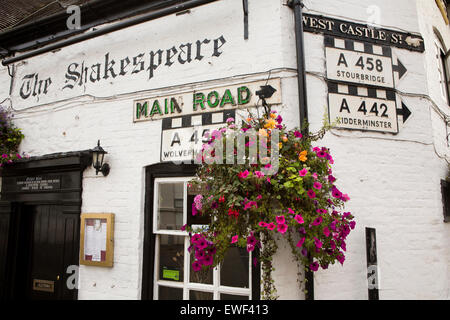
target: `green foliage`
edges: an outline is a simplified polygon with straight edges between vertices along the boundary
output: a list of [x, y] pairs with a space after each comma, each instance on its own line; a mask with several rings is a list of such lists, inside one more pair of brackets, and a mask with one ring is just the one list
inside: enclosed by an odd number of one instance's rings
[[[346, 247], [345, 239], [355, 226], [354, 217], [348, 212], [341, 212], [349, 198], [336, 187], [331, 166], [334, 162], [329, 149], [314, 147], [312, 143], [323, 137], [327, 128], [322, 129], [318, 134], [304, 136], [298, 129], [288, 130], [282, 123], [282, 118], [273, 111], [260, 118], [249, 118], [240, 128], [234, 124], [233, 119], [229, 119], [227, 127], [213, 133], [202, 154], [204, 160], [193, 183], [207, 185], [207, 193], [195, 197], [192, 213], [209, 216], [211, 222], [207, 231], [199, 232], [188, 227], [192, 237], [190, 251], [195, 255], [194, 270], [199, 270], [215, 266], [222, 262], [228, 249], [233, 246], [245, 247], [250, 253], [256, 248], [260, 248], [260, 260], [263, 272], [263, 298], [268, 299], [276, 299], [276, 291], [271, 275], [273, 268], [273, 256], [277, 249], [274, 236], [285, 237], [290, 243], [293, 255], [305, 269], [316, 271], [321, 267], [326, 269], [337, 261], [344, 264]], [[231, 142], [236, 155], [238, 147], [231, 135], [250, 130], [258, 132], [258, 140], [263, 141], [271, 153], [269, 157], [258, 156], [258, 161], [252, 161], [250, 149], [253, 143], [258, 143], [250, 138], [245, 147], [245, 162], [241, 164], [205, 163], [208, 155], [215, 157], [215, 152], [224, 151], [223, 159], [226, 159], [226, 148], [219, 149], [219, 144], [226, 145]], [[278, 171], [270, 172], [274, 167], [273, 159], [278, 160]], [[279, 135], [277, 139], [271, 140], [275, 134]], [[268, 157], [273, 162], [267, 163]], [[274, 141], [279, 141], [277, 146]]]
[[0, 105], [0, 167], [8, 163], [12, 163], [13, 161], [21, 158], [20, 154], [18, 154], [18, 148], [24, 136], [19, 128], [16, 128], [12, 122], [12, 115]]

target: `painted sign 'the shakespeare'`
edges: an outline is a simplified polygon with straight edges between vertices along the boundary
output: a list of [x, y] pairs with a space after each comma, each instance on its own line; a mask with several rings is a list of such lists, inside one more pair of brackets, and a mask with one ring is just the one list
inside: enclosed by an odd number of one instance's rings
[[62, 90], [62, 92], [73, 89], [77, 87], [81, 87], [128, 77], [136, 77], [137, 75], [146, 74], [147, 80], [151, 80], [157, 72], [161, 72], [165, 68], [169, 68], [176, 64], [182, 65], [190, 63], [194, 61], [202, 61], [206, 56], [219, 58], [222, 53], [221, 48], [226, 42], [225, 37], [221, 36], [215, 39], [208, 39], [198, 40], [194, 43], [186, 43], [175, 45], [167, 49], [162, 49], [152, 50], [147, 53], [143, 52], [138, 52], [119, 57], [109, 52], [105, 53], [102, 58], [92, 63], [82, 60], [69, 62], [63, 76], [64, 80], [58, 75], [51, 77], [41, 77], [38, 72], [26, 74], [21, 78], [19, 89], [19, 97], [24, 100], [49, 94], [51, 90], [55, 91]]

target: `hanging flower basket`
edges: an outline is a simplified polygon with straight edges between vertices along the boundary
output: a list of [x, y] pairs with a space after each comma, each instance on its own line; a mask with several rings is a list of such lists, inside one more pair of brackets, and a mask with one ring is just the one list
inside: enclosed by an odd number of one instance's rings
[[12, 116], [10, 112], [9, 112], [0, 105], [0, 170], [4, 165], [13, 163], [16, 159], [21, 159], [22, 157], [18, 152], [18, 148], [24, 136], [19, 128], [16, 128], [12, 122]]
[[[277, 249], [275, 236], [279, 235], [287, 239], [291, 246], [294, 255], [305, 270], [316, 271], [320, 268], [327, 269], [330, 264], [345, 262], [346, 238], [355, 226], [354, 216], [349, 212], [344, 212], [344, 205], [350, 198], [339, 189], [332, 171], [334, 161], [328, 148], [313, 146], [313, 142], [320, 139], [325, 130], [320, 135], [302, 134], [298, 129], [288, 130], [283, 123], [283, 118], [274, 111], [267, 111], [262, 118], [249, 118], [239, 126], [232, 118], [228, 119], [226, 127], [212, 132], [209, 142], [205, 145], [197, 161], [202, 161], [195, 180], [191, 183], [206, 185], [205, 191], [195, 197], [192, 209], [193, 215], [201, 215], [209, 218], [210, 224], [204, 230], [194, 230], [187, 225], [182, 228], [190, 232], [190, 244], [189, 251], [194, 258], [192, 264], [193, 270], [198, 272], [205, 269], [214, 267], [222, 262], [229, 248], [235, 246], [245, 248], [249, 252], [260, 249], [260, 260], [263, 272], [263, 299], [276, 299], [276, 292], [271, 273], [273, 269], [272, 258]], [[258, 150], [266, 148], [267, 156], [252, 152], [258, 146]], [[230, 151], [234, 157], [235, 164], [225, 163], [224, 159], [230, 160]], [[246, 138], [239, 143], [234, 137], [247, 134]], [[222, 162], [215, 160], [223, 153]]]

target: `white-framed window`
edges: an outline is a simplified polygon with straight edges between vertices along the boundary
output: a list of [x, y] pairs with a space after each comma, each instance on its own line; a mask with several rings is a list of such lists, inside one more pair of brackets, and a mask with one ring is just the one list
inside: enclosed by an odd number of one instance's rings
[[241, 299], [245, 300], [252, 299], [252, 256], [245, 249], [233, 248], [228, 252], [223, 264], [211, 270], [196, 272], [192, 270], [191, 263], [194, 259], [188, 251], [190, 244], [188, 233], [179, 229], [185, 224], [194, 225], [203, 225], [208, 223], [201, 217], [193, 217], [191, 208], [194, 196], [188, 193], [187, 183], [193, 178], [181, 177], [179, 178], [155, 178], [154, 185], [153, 218], [153, 233], [155, 237], [155, 249], [153, 291], [153, 297], [156, 301], [160, 299], [181, 300], [237, 300]]
[[450, 72], [449, 65], [449, 58], [446, 53], [440, 40], [436, 36], [435, 45], [435, 56], [438, 69], [438, 73], [440, 90], [442, 97], [447, 104], [450, 104], [450, 85], [449, 81], [450, 77], [449, 70]]

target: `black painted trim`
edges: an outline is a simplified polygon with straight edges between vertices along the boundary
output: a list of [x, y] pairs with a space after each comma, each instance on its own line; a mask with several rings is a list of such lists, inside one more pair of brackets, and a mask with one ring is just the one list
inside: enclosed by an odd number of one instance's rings
[[[358, 23], [327, 17], [322, 15], [302, 14], [307, 19], [325, 19], [333, 23], [331, 29], [321, 27], [320, 24], [316, 23], [316, 27], [312, 27], [306, 23], [303, 23], [303, 28], [305, 32], [318, 33], [322, 33], [326, 35], [334, 36], [342, 38], [350, 39], [367, 43], [373, 43], [379, 45], [392, 46], [413, 51], [424, 52], [425, 48], [423, 38], [421, 35], [381, 28], [373, 28], [377, 31], [383, 31], [386, 35], [386, 40], [368, 38], [344, 33], [340, 30], [340, 26], [343, 24], [351, 26], [355, 29], [358, 27], [371, 28], [370, 26]], [[418, 47], [410, 46], [404, 41], [395, 43], [392, 39], [392, 34], [401, 35], [403, 40], [409, 36], [416, 39], [420, 39], [420, 43]]]

